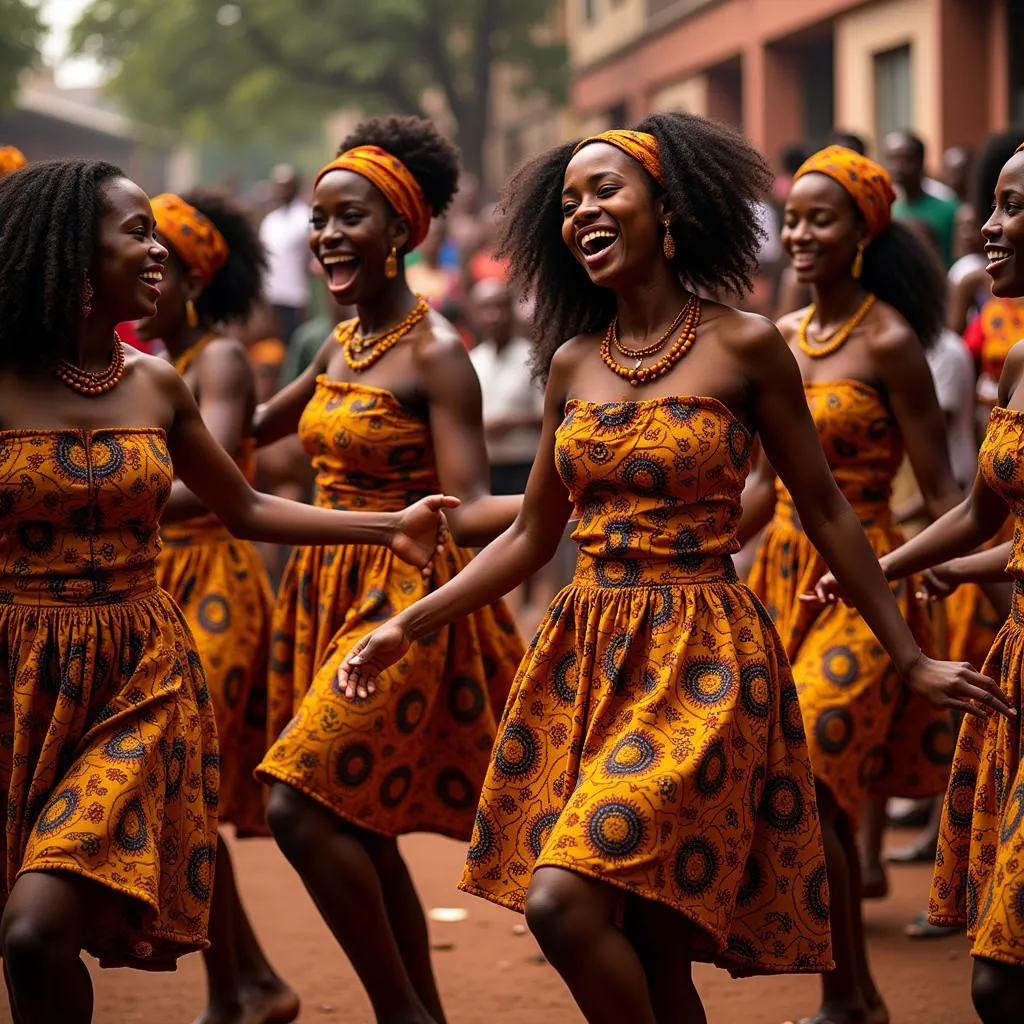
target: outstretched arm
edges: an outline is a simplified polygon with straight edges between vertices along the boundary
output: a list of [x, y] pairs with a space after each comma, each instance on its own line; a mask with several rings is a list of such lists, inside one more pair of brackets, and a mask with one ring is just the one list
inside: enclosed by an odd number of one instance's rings
[[[837, 486], [827, 464], [804, 396], [801, 377], [795, 360], [776, 328], [756, 320], [739, 347], [753, 388], [755, 421], [767, 456], [791, 494], [808, 537], [821, 554], [910, 687], [940, 705], [972, 713], [1011, 712], [996, 683], [967, 666], [932, 661], [924, 655], [903, 618], [857, 518]], [[968, 701], [978, 701], [981, 709]]]
[[967, 583], [981, 584], [1010, 582], [1011, 578], [1006, 570], [1013, 543], [1008, 541], [994, 548], [988, 549], [941, 563], [925, 571], [922, 577], [923, 594], [919, 595], [932, 600], [941, 600], [953, 593], [961, 585]]

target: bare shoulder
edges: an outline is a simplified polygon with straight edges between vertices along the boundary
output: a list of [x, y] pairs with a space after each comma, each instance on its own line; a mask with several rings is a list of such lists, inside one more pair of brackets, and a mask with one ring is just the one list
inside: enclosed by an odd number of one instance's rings
[[411, 340], [414, 360], [424, 368], [465, 364], [470, 367], [469, 355], [463, 340], [453, 325], [437, 311], [431, 311], [427, 316], [422, 326], [415, 329]]
[[1010, 350], [1005, 360], [999, 383], [999, 402], [1004, 406], [1008, 405], [1024, 379], [1024, 340], [1017, 342]]
[[173, 394], [181, 383], [180, 375], [171, 363], [163, 357], [150, 355], [126, 345], [124, 347], [126, 372], [160, 388], [168, 394]]
[[769, 319], [758, 314], [744, 312], [716, 302], [704, 303], [703, 325], [714, 335], [715, 343], [722, 346], [743, 362], [775, 353], [788, 347], [778, 327]]
[[866, 346], [871, 356], [882, 361], [900, 358], [909, 354], [923, 354], [923, 348], [920, 340], [911, 326], [897, 310], [887, 304], [878, 302], [869, 323], [871, 328], [866, 334]]
[[789, 344], [795, 339], [799, 330], [800, 326], [807, 314], [809, 307], [805, 307], [786, 314], [781, 317], [777, 322], [778, 329]]

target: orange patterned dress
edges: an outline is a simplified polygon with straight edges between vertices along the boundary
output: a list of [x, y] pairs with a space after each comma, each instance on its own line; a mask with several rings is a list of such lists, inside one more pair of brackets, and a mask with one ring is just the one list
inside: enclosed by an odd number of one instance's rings
[[[171, 594], [186, 617], [202, 659], [215, 713], [222, 752], [219, 821], [232, 824], [238, 837], [269, 834], [265, 821], [265, 790], [252, 774], [267, 750], [267, 669], [273, 596], [262, 561], [254, 544], [233, 538], [213, 514], [162, 527], [163, 551], [157, 563], [157, 583]], [[238, 460], [239, 468], [251, 483], [254, 477], [254, 443], [247, 440]]]
[[[766, 605], [783, 638], [799, 692], [816, 779], [827, 786], [841, 808], [854, 819], [867, 795], [927, 796], [942, 792], [948, 780], [954, 740], [952, 718], [903, 686], [887, 654], [855, 609], [840, 603], [824, 608], [799, 601], [828, 568], [803, 531], [790, 494], [779, 482], [774, 519], [765, 532], [748, 583]], [[890, 485], [904, 454], [896, 420], [878, 391], [862, 382], [842, 381], [805, 383], [805, 394], [835, 481], [859, 517], [872, 549], [880, 557], [904, 542], [890, 512]], [[892, 586], [898, 605], [923, 650], [934, 651], [933, 627], [927, 604], [914, 598], [913, 584], [905, 581]]]
[[[1024, 300], [1017, 298], [1002, 298], [992, 297], [985, 303], [979, 315], [979, 324], [982, 336], [981, 361], [981, 377], [978, 384], [979, 412], [985, 416], [996, 400], [998, 383], [1009, 350], [1024, 336]], [[975, 585], [965, 585], [958, 588], [946, 601], [950, 659], [967, 662], [977, 668], [984, 662], [1003, 621], [980, 587]], [[1014, 524], [1008, 519], [1006, 526], [984, 547], [995, 547], [1011, 539]]]
[[[340, 817], [388, 837], [421, 830], [467, 840], [500, 713], [524, 649], [509, 610], [499, 601], [418, 642], [399, 663], [379, 678], [375, 694], [362, 701], [347, 700], [337, 692], [335, 676], [339, 663], [358, 639], [454, 576], [472, 557], [450, 539], [435, 561], [431, 581], [383, 547], [358, 545], [299, 549], [292, 558], [275, 613], [274, 662], [279, 675], [291, 670], [298, 711], [260, 765], [259, 774], [266, 781], [280, 780], [320, 802]], [[299, 433], [317, 468], [317, 502], [324, 506], [355, 510], [397, 510], [440, 489], [428, 424], [381, 388], [331, 381], [322, 377], [300, 423]]]
[[216, 844], [219, 762], [215, 722], [201, 663], [185, 619], [155, 581], [159, 517], [174, 476], [162, 430], [0, 430], [0, 759], [0, 778], [6, 802], [0, 894], [4, 903], [20, 873], [45, 869], [84, 875], [117, 896], [97, 905], [86, 949], [104, 965], [172, 970], [177, 957], [205, 947]]
[[[965, 715], [958, 741], [943, 813], [929, 908], [929, 921], [942, 925], [967, 925], [973, 955], [1024, 967], [1024, 769], [1021, 721], [994, 715], [987, 720]], [[994, 408], [978, 462], [986, 483], [1006, 500], [1017, 523], [1008, 570], [1015, 580], [1010, 617], [1000, 630], [982, 672], [998, 681], [1010, 705], [1024, 715], [1021, 675], [1024, 670], [1024, 518], [1024, 412]]]
[[829, 899], [818, 814], [798, 699], [781, 641], [761, 605], [737, 579], [732, 563], [742, 487], [750, 467], [752, 438], [720, 402], [709, 398], [677, 398], [601, 405], [571, 400], [556, 438], [556, 467], [576, 503], [578, 559], [573, 581], [554, 600], [518, 673], [501, 725], [479, 807], [461, 889], [522, 912], [533, 869], [554, 866], [597, 879], [632, 895], [666, 904], [695, 925], [692, 958], [718, 964], [737, 974], [815, 972], [830, 969]]

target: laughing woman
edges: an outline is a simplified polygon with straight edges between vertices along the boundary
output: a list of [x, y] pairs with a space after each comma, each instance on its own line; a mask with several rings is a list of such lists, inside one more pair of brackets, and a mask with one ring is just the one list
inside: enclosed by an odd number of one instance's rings
[[257, 494], [210, 434], [187, 385], [167, 362], [125, 348], [114, 331], [117, 324], [154, 315], [168, 252], [156, 237], [153, 213], [145, 193], [109, 163], [58, 161], [35, 164], [0, 181], [0, 516], [0, 787], [5, 796], [5, 826], [0, 838], [0, 951], [16, 1024], [86, 1024], [92, 1017], [92, 984], [80, 954], [84, 948], [104, 965], [172, 970], [178, 957], [205, 947], [216, 860], [219, 757], [213, 708], [196, 646], [183, 615], [156, 581], [160, 518], [177, 471], [184, 483], [236, 535], [292, 544], [363, 540], [392, 547], [420, 566], [429, 564], [437, 545], [443, 499], [435, 496], [397, 516], [332, 512]]
[[[510, 613], [500, 601], [440, 631], [406, 658], [371, 702], [340, 702], [331, 671], [319, 668], [332, 641], [347, 648], [374, 626], [429, 592], [423, 578], [365, 544], [300, 550], [285, 572], [274, 620], [273, 690], [293, 693], [297, 714], [265, 757], [259, 772], [271, 785], [267, 820], [361, 979], [380, 1022], [444, 1021], [433, 975], [424, 915], [395, 837], [417, 830], [468, 839], [499, 715], [523, 650]], [[406, 285], [403, 258], [425, 239], [432, 217], [443, 215], [457, 186], [458, 154], [431, 123], [411, 117], [369, 120], [344, 141], [337, 157], [316, 177], [309, 243], [337, 303], [356, 306], [358, 317], [339, 326], [306, 372], [259, 413], [261, 442], [298, 432], [317, 469], [317, 502], [338, 509], [392, 509], [441, 483], [463, 502], [449, 517], [451, 537], [435, 564], [435, 581], [446, 582], [470, 562], [468, 547], [484, 545], [511, 523], [522, 497], [491, 497], [478, 380], [457, 332]]]
[[[942, 329], [944, 281], [941, 265], [907, 229], [891, 222], [892, 187], [884, 167], [837, 145], [815, 154], [797, 172], [785, 206], [782, 240], [800, 281], [812, 288], [813, 304], [781, 320], [779, 329], [790, 344], [802, 376], [804, 393], [835, 480], [854, 510], [876, 554], [882, 555], [903, 542], [890, 510], [891, 482], [907, 451], [929, 512], [935, 519], [959, 501], [960, 493], [949, 464], [944, 423], [924, 351]], [[821, 575], [824, 564], [784, 485], [776, 484], [766, 459], [761, 461], [758, 487], [748, 490], [741, 536], [759, 530], [774, 507], [774, 516], [763, 537], [748, 581], [777, 624], [791, 662], [808, 734], [828, 861], [836, 971], [823, 976], [823, 1002], [814, 1022], [883, 1024], [889, 1017], [869, 970], [860, 910], [861, 880], [854, 836], [861, 808], [870, 795], [929, 796], [944, 791], [954, 741], [951, 718], [916, 697], [900, 683], [898, 670], [856, 609], [840, 604], [823, 610], [800, 599]], [[927, 605], [905, 583], [895, 590], [900, 609], [924, 651], [934, 646]]]
[[381, 686], [382, 672], [448, 624], [512, 589], [551, 557], [575, 508], [579, 554], [573, 583], [556, 597], [515, 679], [485, 784], [461, 887], [524, 914], [590, 1024], [697, 1024], [706, 1018], [689, 972], [692, 961], [711, 961], [737, 974], [815, 972], [831, 967], [826, 871], [810, 761], [796, 692], [779, 633], [732, 567], [742, 490], [756, 434], [787, 485], [810, 535], [848, 587], [887, 650], [914, 689], [990, 697], [983, 676], [926, 658], [902, 619], [858, 522], [827, 467], [803, 394], [799, 370], [786, 342], [768, 321], [698, 297], [723, 287], [741, 293], [756, 267], [760, 240], [752, 210], [771, 184], [765, 162], [738, 133], [693, 115], [652, 115], [632, 131], [615, 131], [556, 148], [524, 167], [506, 191], [503, 246], [516, 286], [536, 297], [535, 358], [548, 377], [542, 439], [519, 518], [457, 577], [335, 658], [343, 691], [358, 708]]
[[[255, 544], [235, 539], [180, 480], [176, 479], [162, 517], [163, 552], [157, 564], [158, 582], [181, 608], [197, 642], [211, 696], [221, 749], [219, 822], [232, 825], [238, 837], [266, 834], [263, 786], [252, 775], [266, 749], [266, 679], [272, 594]], [[135, 325], [142, 340], [161, 339], [196, 400], [209, 431], [251, 484], [254, 478], [254, 445], [248, 433], [255, 404], [255, 380], [243, 345], [219, 333], [226, 320], [248, 317], [261, 294], [264, 260], [262, 246], [246, 212], [215, 192], [185, 196], [161, 195], [151, 200], [159, 237], [168, 250], [156, 315]], [[298, 1016], [298, 1000], [270, 967], [256, 939], [239, 898], [228, 847], [219, 842], [211, 908], [210, 948], [203, 953], [208, 977], [208, 1007], [198, 1024], [239, 1024], [253, 1020], [283, 1024]]]

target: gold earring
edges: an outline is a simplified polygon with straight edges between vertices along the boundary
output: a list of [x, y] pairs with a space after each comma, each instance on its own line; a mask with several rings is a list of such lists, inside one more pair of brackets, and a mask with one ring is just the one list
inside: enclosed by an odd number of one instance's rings
[[851, 275], [854, 280], [859, 280], [863, 271], [863, 258], [865, 246], [863, 242], [858, 244], [856, 254], [851, 267]]
[[663, 241], [663, 249], [664, 255], [667, 260], [671, 260], [675, 257], [676, 251], [675, 243], [670, 229], [671, 221], [670, 217], [666, 216], [663, 221], [665, 231], [665, 235]]
[[86, 276], [83, 287], [81, 311], [83, 318], [87, 318], [91, 316], [92, 312], [92, 302], [94, 295], [94, 291], [90, 281]]
[[185, 305], [186, 318], [188, 327], [193, 329], [199, 326], [199, 318], [193, 300], [187, 298]]
[[398, 273], [397, 252], [396, 246], [392, 245], [391, 250], [385, 261], [384, 271], [387, 278], [392, 279], [396, 278]]

